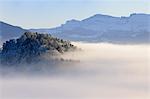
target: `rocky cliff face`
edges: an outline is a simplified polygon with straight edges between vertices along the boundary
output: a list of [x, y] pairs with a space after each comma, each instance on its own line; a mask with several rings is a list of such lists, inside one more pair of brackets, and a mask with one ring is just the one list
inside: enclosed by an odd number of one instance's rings
[[13, 65], [23, 63], [27, 63], [38, 62], [42, 60], [45, 55], [46, 55], [50, 56], [47, 58], [53, 58], [54, 56], [58, 56], [60, 54], [64, 53], [68, 51], [74, 50], [77, 48], [69, 42], [61, 39], [55, 38], [48, 34], [42, 34], [27, 32], [25, 32], [21, 37], [17, 39], [13, 39], [5, 42], [3, 45], [1, 52], [1, 63], [7, 65]]

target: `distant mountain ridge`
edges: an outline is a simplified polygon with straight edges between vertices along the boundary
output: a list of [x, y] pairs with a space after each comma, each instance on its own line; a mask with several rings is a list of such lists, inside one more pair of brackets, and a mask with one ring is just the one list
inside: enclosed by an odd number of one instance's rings
[[[55, 28], [36, 29], [28, 29], [30, 30], [23, 29], [21, 28], [22, 31], [27, 31], [44, 33], [48, 33], [61, 38], [68, 40], [78, 41], [93, 42], [101, 42], [120, 43], [150, 43], [150, 14], [138, 14], [134, 13], [127, 17], [115, 17], [107, 15], [97, 14], [88, 18], [81, 20], [81, 21], [73, 19], [68, 21], [60, 26]], [[20, 34], [20, 32], [16, 32], [14, 33]], [[8, 33], [6, 35], [10, 33], [10, 31], [6, 32]], [[4, 30], [2, 30], [3, 32], [6, 28], [4, 27]], [[5, 32], [2, 33], [5, 34]]]
[[0, 37], [1, 39], [0, 40], [3, 41], [9, 40], [11, 38], [15, 38], [20, 36], [25, 32], [30, 31], [26, 29], [24, 29], [18, 26], [14, 26], [4, 22], [0, 21]]
[[78, 20], [73, 20], [75, 19], [65, 22], [67, 23], [63, 24], [59, 27], [54, 28], [50, 29], [31, 29], [31, 31], [42, 32], [47, 32], [57, 36], [61, 37], [65, 39], [79, 41], [102, 42], [121, 43], [145, 43], [149, 42], [150, 28], [150, 14], [134, 14], [136, 13], [132, 14], [128, 17], [115, 17], [106, 15], [98, 14], [80, 21]]

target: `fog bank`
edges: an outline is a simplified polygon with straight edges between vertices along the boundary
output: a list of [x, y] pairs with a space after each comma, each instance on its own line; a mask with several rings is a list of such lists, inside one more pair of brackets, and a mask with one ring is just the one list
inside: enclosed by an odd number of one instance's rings
[[[150, 83], [150, 76], [149, 72], [150, 68], [150, 45], [119, 45], [99, 43], [95, 44], [96, 43], [84, 43], [74, 42], [73, 44], [77, 46], [82, 49], [82, 51], [70, 52], [65, 54], [61, 56], [65, 59], [79, 60], [80, 62], [75, 63], [63, 64], [63, 66], [59, 66], [59, 68], [51, 69], [51, 71], [55, 71], [52, 75], [40, 76], [36, 77], [32, 77], [32, 75], [28, 76], [15, 77], [11, 78], [7, 77], [8, 78], [2, 77], [0, 80], [0, 98], [3, 99], [149, 99], [150, 97], [149, 93]], [[50, 70], [46, 70], [46, 72], [48, 71]]]

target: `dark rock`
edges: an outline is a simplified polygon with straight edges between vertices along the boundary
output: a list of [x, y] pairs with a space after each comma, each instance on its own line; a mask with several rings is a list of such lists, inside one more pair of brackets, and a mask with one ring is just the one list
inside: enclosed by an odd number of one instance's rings
[[23, 63], [29, 63], [38, 62], [42, 60], [44, 56], [48, 54], [50, 56], [47, 58], [51, 58], [56, 55], [64, 53], [68, 51], [71, 51], [76, 49], [76, 47], [69, 42], [61, 39], [55, 38], [48, 34], [42, 34], [27, 32], [25, 32], [21, 37], [17, 39], [13, 39], [5, 42], [3, 45], [1, 52], [1, 63], [7, 65], [13, 65]]

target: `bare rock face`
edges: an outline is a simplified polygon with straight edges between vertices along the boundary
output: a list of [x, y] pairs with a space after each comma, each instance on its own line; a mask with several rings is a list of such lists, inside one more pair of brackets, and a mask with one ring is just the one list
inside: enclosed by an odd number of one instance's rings
[[1, 52], [1, 64], [9, 65], [13, 65], [23, 63], [27, 63], [38, 62], [42, 59], [44, 55], [49, 54], [49, 58], [51, 58], [55, 56], [56, 55], [61, 54], [66, 52], [71, 51], [76, 49], [76, 47], [69, 42], [61, 39], [55, 38], [48, 34], [42, 34], [27, 32], [25, 32], [21, 37], [17, 39], [13, 39], [5, 42], [3, 45]]

